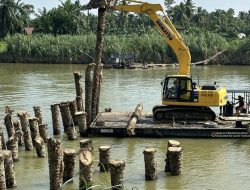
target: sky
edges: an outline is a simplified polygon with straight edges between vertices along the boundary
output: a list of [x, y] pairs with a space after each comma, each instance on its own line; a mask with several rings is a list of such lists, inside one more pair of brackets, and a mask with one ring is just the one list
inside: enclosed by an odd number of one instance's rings
[[[200, 7], [204, 8], [208, 11], [210, 12], [215, 10], [218, 9], [228, 10], [229, 8], [233, 8], [235, 11], [236, 15], [237, 15], [239, 11], [249, 11], [250, 9], [250, 0], [203, 0], [193, 0], [193, 4], [194, 3], [196, 7]], [[22, 0], [22, 2], [32, 4], [35, 6], [35, 10], [40, 9], [44, 7], [48, 9], [49, 10], [53, 8], [53, 7], [57, 7], [57, 5], [61, 3], [60, 2], [59, 0]], [[145, 0], [146, 2], [153, 3], [158, 3], [164, 6], [164, 0], [154, 0], [156, 1], [150, 0]], [[81, 0], [79, 1], [83, 4], [86, 4], [90, 1], [88, 0]], [[175, 0], [176, 3], [179, 3], [183, 0]], [[74, 0], [72, 0], [73, 3]]]

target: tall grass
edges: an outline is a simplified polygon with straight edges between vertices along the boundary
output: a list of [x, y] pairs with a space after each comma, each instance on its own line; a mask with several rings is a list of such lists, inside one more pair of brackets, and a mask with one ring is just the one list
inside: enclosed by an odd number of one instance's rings
[[250, 65], [250, 37], [246, 38], [234, 40], [232, 43], [230, 43], [231, 48], [229, 50], [230, 64], [235, 64]]
[[202, 30], [194, 29], [194, 30], [189, 32], [188, 34], [184, 35], [184, 39], [185, 39], [190, 50], [190, 52], [192, 56], [192, 61], [198, 61], [206, 59], [212, 56], [218, 52], [220, 51], [227, 50], [229, 46], [228, 41], [227, 43], [226, 39], [219, 35], [211, 32]]
[[[6, 47], [6, 49], [0, 53], [6, 55], [17, 61], [23, 58], [34, 58], [38, 62], [45, 58], [52, 63], [64, 62], [69, 63], [88, 63], [93, 61], [92, 57], [95, 57], [96, 35], [94, 34], [89, 34], [76, 36], [64, 35], [57, 36], [41, 34], [31, 35], [32, 36], [18, 34], [13, 36], [7, 36], [4, 40]], [[156, 63], [158, 62], [165, 63], [176, 62], [175, 56], [168, 45], [163, 39], [160, 34], [153, 29], [146, 34], [132, 34], [128, 36], [122, 35], [106, 35], [103, 54], [104, 61], [108, 62], [109, 58], [112, 53], [130, 53], [134, 54], [137, 62], [152, 62]], [[218, 35], [210, 32], [206, 32], [192, 33], [192, 32], [183, 36], [189, 47], [194, 61], [205, 59], [219, 51], [227, 49], [228, 45], [225, 39]]]
[[78, 60], [86, 60], [84, 61], [89, 62], [91, 58], [86, 55], [93, 55], [94, 51], [95, 44], [95, 36], [94, 34], [83, 36], [74, 36], [64, 35], [56, 37], [52, 35], [42, 35], [44, 34], [30, 36], [17, 34], [19, 35], [9, 36], [4, 39], [7, 45], [7, 50], [6, 54], [13, 57], [13, 58], [18, 60], [21, 57], [30, 57], [37, 58], [38, 61], [43, 58], [47, 58], [52, 61], [59, 62], [75, 62]]

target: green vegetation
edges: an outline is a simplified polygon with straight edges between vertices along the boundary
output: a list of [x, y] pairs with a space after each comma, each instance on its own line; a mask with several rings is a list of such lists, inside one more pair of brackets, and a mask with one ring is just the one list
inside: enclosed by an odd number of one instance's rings
[[[71, 0], [67, 0], [57, 7], [48, 11], [44, 8], [35, 13], [33, 5], [25, 4], [18, 0], [0, 0], [0, 29], [0, 38], [2, 38], [2, 42], [0, 42], [0, 56], [8, 57], [8, 61], [22, 61], [59, 63], [63, 62], [74, 63], [88, 63], [92, 61], [95, 53], [95, 34], [97, 22], [97, 15], [92, 14], [83, 10], [83, 5], [77, 0], [73, 2]], [[190, 50], [193, 62], [205, 59], [215, 54], [219, 51], [227, 50], [223, 57], [221, 58], [220, 63], [237, 63], [250, 64], [249, 58], [250, 50], [250, 11], [246, 12], [240, 12], [236, 17], [233, 9], [223, 10], [218, 9], [212, 12], [209, 12], [201, 7], [196, 7], [192, 0], [187, 0], [178, 4], [174, 4], [174, 0], [165, 0], [165, 6], [166, 12], [161, 14], [168, 14], [176, 27], [182, 34]], [[106, 21], [105, 44], [103, 59], [107, 61], [112, 53], [133, 53], [136, 57], [136, 61], [141, 62], [158, 62], [169, 63], [177, 61], [173, 52], [154, 28], [154, 24], [149, 19], [146, 15], [133, 14], [115, 11], [109, 11]], [[34, 26], [34, 32], [32, 36], [25, 35], [24, 28], [28, 26]], [[244, 33], [248, 38], [240, 39], [236, 36], [240, 33]], [[35, 14], [35, 18], [31, 18], [31, 14]]]
[[190, 52], [192, 56], [192, 60], [195, 61], [203, 60], [212, 56], [218, 52], [227, 50], [229, 46], [228, 42], [220, 35], [204, 30], [200, 30], [196, 28], [196, 29], [189, 33], [189, 35], [185, 35], [184, 37], [190, 50]]
[[[60, 35], [56, 36], [45, 34], [39, 34], [31, 36], [20, 34], [5, 37], [6, 48], [5, 55], [12, 57], [12, 61], [18, 62], [26, 58], [36, 58], [37, 61], [58, 63], [62, 62], [77, 63], [90, 63], [94, 58], [96, 37], [94, 33], [86, 35]], [[144, 61], [157, 63], [158, 62], [176, 62], [175, 57], [170, 48], [158, 33], [157, 31], [152, 30], [146, 34], [140, 35], [134, 34], [130, 36], [110, 35], [105, 36], [104, 61], [108, 61], [111, 53], [118, 53], [122, 52], [127, 53], [132, 53], [136, 55], [136, 61], [140, 62], [144, 62]], [[213, 55], [218, 51], [227, 49], [228, 43], [219, 35], [209, 32], [200, 32], [196, 35], [184, 35], [187, 42], [193, 55], [193, 60], [201, 60]]]
[[0, 53], [5, 53], [7, 50], [7, 44], [4, 42], [0, 42]]

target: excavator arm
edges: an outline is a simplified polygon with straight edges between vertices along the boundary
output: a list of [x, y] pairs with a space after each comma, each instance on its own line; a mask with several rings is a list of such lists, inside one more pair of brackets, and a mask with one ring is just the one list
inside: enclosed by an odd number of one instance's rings
[[93, 0], [89, 3], [89, 7], [94, 8], [103, 7], [107, 7], [112, 9], [113, 10], [132, 12], [142, 14], [147, 14], [149, 17], [154, 23], [157, 29], [161, 34], [166, 41], [168, 45], [172, 48], [176, 55], [179, 63], [179, 70], [178, 74], [181, 75], [189, 75], [190, 73], [190, 68], [191, 56], [188, 48], [183, 41], [181, 36], [177, 31], [172, 23], [168, 17], [166, 15], [163, 20], [163, 18], [157, 14], [157, 10], [163, 12], [163, 7], [159, 4], [151, 4], [149, 3], [132, 0], [128, 0], [126, 1], [134, 4], [120, 5], [118, 5], [110, 6], [110, 1], [98, 0]]

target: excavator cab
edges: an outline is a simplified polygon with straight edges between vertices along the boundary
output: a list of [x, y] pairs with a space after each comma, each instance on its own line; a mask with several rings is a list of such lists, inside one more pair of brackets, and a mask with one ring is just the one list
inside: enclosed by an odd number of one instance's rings
[[179, 76], [166, 76], [164, 80], [164, 83], [162, 83], [163, 87], [162, 94], [162, 100], [168, 102], [192, 102], [197, 101], [197, 97], [196, 99], [194, 91], [195, 86], [190, 77], [186, 76], [182, 76], [178, 75]]

